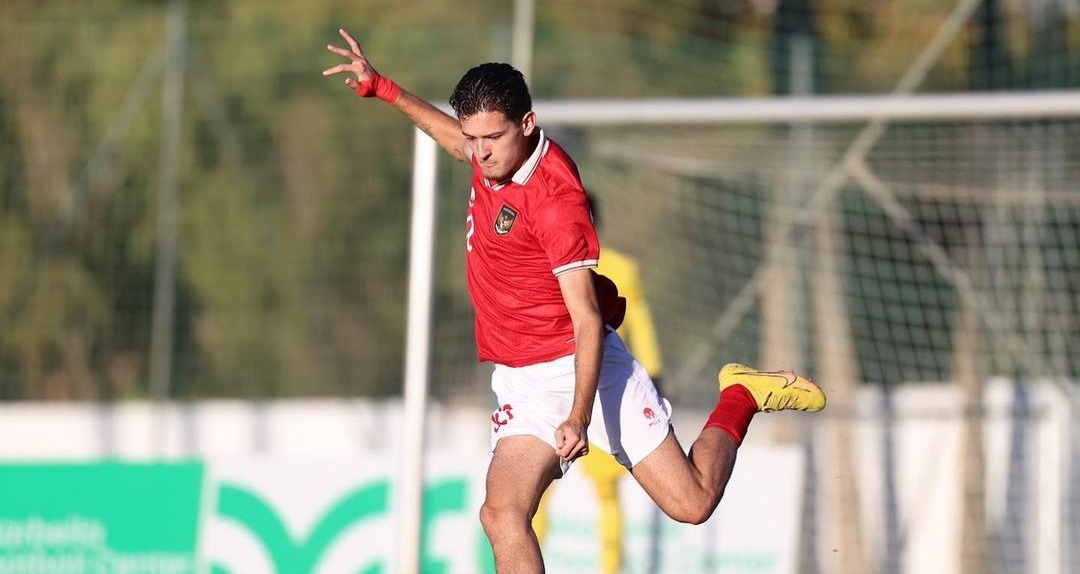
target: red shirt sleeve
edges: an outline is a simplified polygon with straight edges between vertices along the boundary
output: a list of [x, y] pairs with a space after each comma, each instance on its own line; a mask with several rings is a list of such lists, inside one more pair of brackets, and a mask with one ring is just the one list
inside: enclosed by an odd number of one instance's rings
[[598, 239], [589, 214], [585, 193], [583, 189], [566, 186], [561, 186], [552, 190], [548, 199], [539, 203], [534, 222], [534, 231], [547, 257], [553, 273], [557, 275], [573, 269], [594, 267], [598, 264], [599, 250]]

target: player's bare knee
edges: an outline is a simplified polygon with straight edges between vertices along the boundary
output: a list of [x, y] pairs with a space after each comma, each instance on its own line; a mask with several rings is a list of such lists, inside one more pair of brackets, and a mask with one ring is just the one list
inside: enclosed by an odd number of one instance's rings
[[700, 525], [709, 519], [712, 515], [717, 505], [700, 504], [691, 504], [683, 505], [667, 513], [672, 519], [682, 523], [694, 525]]
[[487, 501], [481, 507], [479, 513], [479, 518], [484, 529], [489, 535], [500, 532], [508, 532], [520, 526], [529, 524], [529, 518], [523, 513], [512, 507], [494, 505]]
[[490, 534], [492, 532], [497, 531], [497, 526], [496, 526], [499, 513], [490, 505], [485, 502], [481, 507], [479, 511], [479, 518], [484, 530]]
[[715, 494], [703, 490], [693, 495], [680, 496], [669, 501], [662, 507], [667, 515], [675, 521], [695, 525], [701, 524], [710, 518], [718, 505], [721, 493]]

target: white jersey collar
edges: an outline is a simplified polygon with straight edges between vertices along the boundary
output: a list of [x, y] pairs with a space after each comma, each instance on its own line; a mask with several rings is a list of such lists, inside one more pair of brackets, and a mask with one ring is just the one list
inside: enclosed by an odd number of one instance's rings
[[490, 188], [496, 191], [500, 190], [511, 182], [521, 185], [525, 185], [530, 179], [538, 167], [540, 160], [546, 152], [549, 144], [548, 140], [542, 129], [538, 128], [539, 134], [539, 140], [534, 150], [527, 160], [523, 163], [510, 179], [497, 182], [485, 178], [485, 181]]
[[525, 185], [529, 180], [537, 168], [542, 157], [546, 153], [549, 141], [541, 128], [537, 128], [539, 132], [539, 139], [535, 149], [530, 156], [515, 173], [511, 178], [513, 182], [519, 185]]

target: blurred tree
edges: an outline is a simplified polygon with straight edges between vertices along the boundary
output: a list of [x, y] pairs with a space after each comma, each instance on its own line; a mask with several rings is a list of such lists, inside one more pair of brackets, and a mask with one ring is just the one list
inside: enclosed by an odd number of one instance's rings
[[[178, 187], [179, 256], [171, 393], [184, 397], [399, 393], [402, 368], [413, 130], [393, 109], [352, 98], [340, 84], [318, 75], [335, 58], [322, 50], [342, 25], [354, 31], [377, 66], [413, 92], [443, 102], [462, 72], [478, 62], [510, 58], [511, 5], [497, 0], [398, 2], [388, 0], [232, 1], [189, 2]], [[0, 213], [0, 397], [111, 398], [145, 395], [158, 239], [157, 205], [161, 174], [164, 1], [104, 0], [93, 2], [11, 0], [0, 4]], [[661, 8], [644, 0], [577, 2], [561, 0], [537, 4], [533, 88], [537, 99], [573, 97], [662, 97], [766, 94], [770, 89], [770, 23], [785, 17], [770, 0], [674, 0]], [[929, 0], [824, 0], [813, 4], [819, 16], [821, 79], [814, 84], [845, 92], [888, 90], [910, 62], [896, 54], [916, 54], [951, 8]], [[1027, 38], [1040, 40], [1026, 63], [1032, 84], [1075, 74], [1068, 13], [1031, 18], [1031, 36], [1002, 33], [993, 54], [1018, 53]], [[960, 63], [1002, 59], [985, 51], [950, 50], [926, 89], [964, 88], [973, 74], [954, 73]], [[462, 281], [448, 271], [436, 287], [438, 306], [458, 321], [469, 312]], [[459, 265], [458, 228], [439, 229], [440, 265]], [[440, 211], [462, 210], [461, 165], [443, 168], [450, 197]], [[467, 334], [442, 324], [437, 335], [455, 338], [454, 358], [465, 354]]]

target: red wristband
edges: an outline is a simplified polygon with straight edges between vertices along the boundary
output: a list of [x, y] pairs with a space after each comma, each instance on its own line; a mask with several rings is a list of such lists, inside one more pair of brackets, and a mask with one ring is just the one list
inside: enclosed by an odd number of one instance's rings
[[397, 100], [400, 95], [401, 89], [395, 82], [385, 77], [375, 73], [373, 77], [366, 81], [358, 83], [355, 92], [358, 96], [365, 97], [377, 97], [382, 100], [392, 104]]

